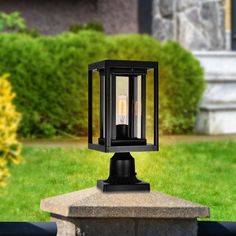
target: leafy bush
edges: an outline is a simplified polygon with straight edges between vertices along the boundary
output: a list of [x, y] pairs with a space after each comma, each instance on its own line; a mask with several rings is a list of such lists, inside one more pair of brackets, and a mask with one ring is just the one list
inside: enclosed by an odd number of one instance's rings
[[[204, 90], [203, 70], [198, 61], [190, 52], [181, 47], [178, 43], [171, 41], [161, 44], [150, 36], [130, 35], [109, 36], [110, 43], [109, 54], [109, 58], [117, 59], [138, 60], [151, 60], [159, 62], [159, 124], [160, 132], [165, 133], [182, 133], [192, 131], [195, 121], [198, 103]], [[152, 109], [152, 101], [150, 100], [153, 96], [152, 84], [152, 80], [147, 80], [147, 90], [149, 94], [147, 102], [147, 120], [149, 118], [147, 130], [151, 129], [153, 114], [151, 113]]]
[[[87, 135], [87, 65], [98, 60], [111, 59], [153, 60], [159, 61], [160, 111], [160, 127], [162, 132], [169, 133], [180, 133], [192, 130], [197, 109], [197, 105], [204, 87], [203, 74], [199, 63], [193, 55], [174, 42], [169, 42], [161, 44], [150, 36], [142, 35], [130, 35], [108, 36], [98, 32], [86, 30], [82, 30], [77, 33], [66, 33], [52, 37], [41, 36], [34, 38], [27, 35], [6, 33], [0, 35], [0, 72], [10, 71], [12, 84], [17, 95], [15, 103], [23, 116], [19, 131], [22, 136], [48, 137], [64, 132], [76, 135]], [[147, 106], [152, 103], [148, 99]], [[94, 113], [98, 113], [98, 106]], [[147, 117], [151, 119], [151, 112]]]
[[11, 81], [13, 86], [18, 96], [15, 102], [20, 112], [24, 115], [19, 130], [22, 136], [33, 136], [42, 137], [54, 135], [56, 131], [62, 131], [78, 135], [86, 135], [87, 129], [87, 65], [94, 60], [99, 60], [101, 55], [104, 55], [104, 38], [103, 34], [98, 34], [88, 31], [78, 34], [68, 34], [55, 37], [43, 37], [33, 38], [27, 35], [11, 34], [2, 34], [0, 38], [0, 71], [8, 71], [12, 74]]
[[33, 37], [38, 37], [40, 34], [38, 30], [34, 28], [31, 28], [27, 27], [25, 19], [23, 18], [19, 12], [14, 12], [10, 13], [0, 12], [0, 32], [17, 32], [27, 34]]
[[102, 24], [97, 22], [87, 22], [89, 23], [79, 24], [74, 24], [70, 25], [69, 30], [70, 32], [77, 33], [82, 30], [91, 30], [100, 32], [104, 32], [104, 28]]
[[182, 133], [192, 131], [195, 121], [198, 104], [205, 87], [203, 70], [195, 57], [189, 52], [185, 50], [176, 42], [168, 42], [163, 45], [162, 49], [164, 53], [160, 59], [160, 67], [163, 67], [163, 70], [160, 70], [160, 121], [161, 129], [166, 133]]
[[28, 27], [26, 27], [26, 23], [24, 19], [19, 12], [14, 12], [9, 14], [2, 12], [0, 12], [0, 31], [13, 31], [11, 30], [17, 31], [24, 30]]
[[20, 120], [20, 115], [17, 111], [16, 113], [15, 106], [11, 103], [15, 95], [11, 90], [11, 85], [7, 79], [7, 75], [5, 75], [0, 77], [0, 188], [6, 184], [6, 179], [9, 175], [9, 172], [7, 166], [12, 163], [17, 164], [20, 160], [19, 154], [20, 155], [21, 146], [20, 145], [16, 138], [17, 127]]

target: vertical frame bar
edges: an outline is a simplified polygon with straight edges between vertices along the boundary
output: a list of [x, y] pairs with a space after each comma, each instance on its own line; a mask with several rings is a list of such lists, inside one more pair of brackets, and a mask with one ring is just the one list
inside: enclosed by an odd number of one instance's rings
[[92, 135], [93, 137], [92, 128], [92, 70], [89, 70], [88, 73], [88, 143], [91, 143], [92, 145], [93, 140], [91, 139], [93, 139]]
[[102, 70], [99, 71], [100, 79], [100, 138], [103, 138], [104, 137], [103, 130], [103, 118], [104, 120], [103, 113], [104, 115], [103, 111], [104, 109], [103, 105], [104, 103], [103, 100], [103, 96], [104, 98], [103, 93], [105, 92], [103, 88], [104, 82], [104, 71]]
[[137, 100], [137, 76], [129, 76], [129, 136], [131, 139], [137, 137], [137, 131], [135, 134], [135, 130], [137, 129], [137, 121], [135, 119], [135, 104]]
[[112, 139], [116, 139], [116, 77], [113, 73], [112, 76], [112, 80], [111, 87], [112, 85], [111, 92], [112, 90], [111, 97], [112, 106], [111, 110], [112, 109], [111, 113], [112, 115], [112, 120], [111, 118], [112, 122], [111, 124], [112, 128], [112, 133], [111, 135]]
[[141, 139], [146, 139], [146, 75], [143, 74], [141, 78], [142, 78], [141, 87], [141, 113], [142, 111], [141, 118]]
[[106, 151], [108, 150], [111, 145], [111, 122], [112, 124], [111, 117], [112, 119], [111, 114], [111, 82], [110, 67], [106, 66], [105, 69], [105, 147]]
[[159, 96], [158, 89], [159, 85], [158, 87], [158, 63], [154, 68], [154, 145], [158, 147], [158, 132], [159, 134], [158, 125], [158, 96]]

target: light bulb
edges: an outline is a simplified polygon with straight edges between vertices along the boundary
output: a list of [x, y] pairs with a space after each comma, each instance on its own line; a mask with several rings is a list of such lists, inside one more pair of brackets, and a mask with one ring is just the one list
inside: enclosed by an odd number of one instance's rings
[[120, 94], [118, 97], [118, 112], [117, 117], [118, 119], [116, 123], [119, 124], [126, 124], [127, 126], [128, 122], [128, 111], [127, 107], [128, 107], [127, 95]]

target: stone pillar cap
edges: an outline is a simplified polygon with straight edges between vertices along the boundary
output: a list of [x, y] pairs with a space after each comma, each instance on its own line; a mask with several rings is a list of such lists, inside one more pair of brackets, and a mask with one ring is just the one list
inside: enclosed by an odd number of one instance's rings
[[205, 206], [197, 204], [170, 196], [163, 193], [153, 191], [149, 192], [116, 192], [104, 193], [94, 187], [87, 189], [57, 196], [44, 199], [41, 202], [41, 208], [42, 210], [50, 213], [67, 217], [98, 218], [138, 218], [185, 219], [192, 219], [200, 217], [209, 217], [209, 208]]

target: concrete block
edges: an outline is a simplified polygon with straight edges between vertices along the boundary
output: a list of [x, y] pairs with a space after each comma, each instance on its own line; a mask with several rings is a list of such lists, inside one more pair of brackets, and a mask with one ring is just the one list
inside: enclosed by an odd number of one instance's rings
[[111, 192], [103, 193], [95, 187], [79, 191], [48, 198], [41, 201], [41, 209], [54, 214], [70, 217], [84, 217], [108, 218], [106, 217], [115, 218], [172, 218], [170, 219], [179, 218], [177, 219], [190, 218], [207, 217], [209, 214], [209, 210], [207, 207], [170, 196], [163, 193], [153, 191], [149, 192]]
[[57, 236], [151, 236], [156, 235], [167, 236], [171, 235], [176, 236], [197, 236], [197, 223], [196, 219], [189, 220], [187, 219], [172, 220], [170, 219], [153, 219], [125, 218], [73, 218], [60, 216], [52, 214], [51, 217], [51, 221], [56, 222], [58, 227], [58, 232]]
[[213, 134], [236, 134], [236, 69], [235, 65], [236, 59], [236, 52], [219, 51], [221, 52], [214, 51], [216, 52], [195, 52], [195, 54], [200, 61], [205, 71], [205, 77], [207, 84], [207, 86], [203, 96], [199, 107], [199, 111], [195, 128], [196, 132], [200, 133]]
[[209, 211], [208, 207], [180, 199], [158, 192], [114, 192], [104, 193], [96, 188], [91, 188], [45, 199], [41, 201], [41, 209], [51, 213], [51, 221], [57, 222], [58, 228], [58, 236], [135, 236], [168, 235], [183, 236], [188, 235], [197, 236], [197, 217], [209, 217]]

